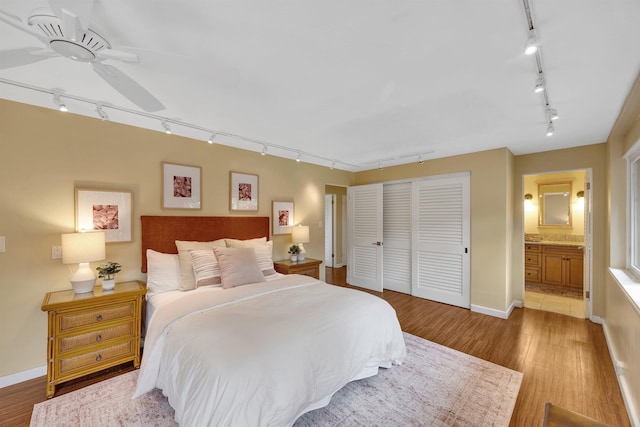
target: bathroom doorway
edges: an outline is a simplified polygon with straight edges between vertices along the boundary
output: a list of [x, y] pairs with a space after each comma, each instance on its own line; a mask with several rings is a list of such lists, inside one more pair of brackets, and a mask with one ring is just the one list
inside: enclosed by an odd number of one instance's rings
[[528, 308], [559, 313], [580, 318], [588, 318], [590, 314], [590, 231], [590, 170], [573, 170], [568, 171], [527, 175], [523, 176], [524, 202], [524, 269], [525, 273], [524, 306]]

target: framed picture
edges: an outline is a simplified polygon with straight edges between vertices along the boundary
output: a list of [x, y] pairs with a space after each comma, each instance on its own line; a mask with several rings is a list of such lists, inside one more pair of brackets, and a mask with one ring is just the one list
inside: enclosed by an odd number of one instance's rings
[[294, 203], [292, 202], [272, 201], [272, 235], [290, 234], [292, 227], [294, 224]]
[[259, 192], [258, 183], [258, 175], [248, 174], [230, 171], [230, 210], [235, 211], [258, 211], [258, 196]]
[[105, 231], [105, 238], [106, 242], [128, 242], [132, 240], [132, 193], [128, 191], [104, 190], [84, 189], [76, 188], [75, 192], [76, 218], [76, 231], [97, 230]]
[[163, 177], [163, 198], [162, 207], [169, 209], [201, 209], [201, 168], [197, 166], [191, 166], [168, 163], [162, 163]]

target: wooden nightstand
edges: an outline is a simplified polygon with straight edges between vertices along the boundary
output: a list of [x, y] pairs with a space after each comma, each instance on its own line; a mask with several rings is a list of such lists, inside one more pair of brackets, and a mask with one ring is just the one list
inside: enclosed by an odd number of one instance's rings
[[93, 292], [77, 294], [70, 290], [46, 293], [41, 309], [48, 312], [47, 381], [46, 392], [47, 398], [53, 397], [56, 385], [103, 369], [131, 361], [137, 369], [140, 364], [141, 310], [146, 288], [144, 283], [139, 281], [116, 283], [113, 291], [103, 291], [101, 286], [95, 286]]
[[297, 274], [306, 275], [314, 278], [319, 279], [319, 267], [322, 262], [323, 261], [311, 258], [306, 258], [302, 261], [293, 262], [289, 260], [274, 261], [274, 267], [277, 272], [285, 275], [292, 274]]

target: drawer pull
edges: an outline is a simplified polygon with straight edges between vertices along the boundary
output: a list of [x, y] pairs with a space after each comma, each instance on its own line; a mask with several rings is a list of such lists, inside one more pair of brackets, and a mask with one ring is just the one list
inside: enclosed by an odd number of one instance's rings
[[99, 354], [98, 354], [95, 359], [96, 361], [100, 361], [102, 360], [102, 356]]
[[102, 336], [101, 335], [97, 335], [96, 337], [96, 341], [99, 342], [102, 340]]
[[99, 321], [103, 320], [103, 316], [100, 314], [96, 316], [96, 320]]

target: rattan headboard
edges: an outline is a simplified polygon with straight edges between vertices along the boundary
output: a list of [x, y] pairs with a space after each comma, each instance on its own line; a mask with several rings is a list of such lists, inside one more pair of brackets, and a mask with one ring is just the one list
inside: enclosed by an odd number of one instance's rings
[[218, 217], [190, 216], [141, 216], [142, 252], [142, 272], [146, 273], [147, 269], [146, 250], [150, 249], [165, 253], [178, 253], [175, 244], [175, 240], [196, 241], [211, 241], [222, 238], [247, 239], [269, 236], [269, 217], [236, 217], [232, 216]]

